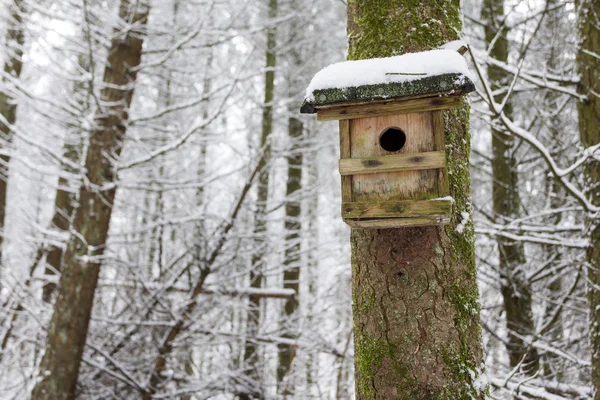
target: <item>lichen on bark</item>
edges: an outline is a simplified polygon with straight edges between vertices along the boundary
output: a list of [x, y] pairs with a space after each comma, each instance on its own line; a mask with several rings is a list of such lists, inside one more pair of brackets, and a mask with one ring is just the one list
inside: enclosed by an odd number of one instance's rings
[[[485, 396], [475, 382], [482, 363], [481, 337], [476, 273], [469, 170], [469, 109], [466, 102], [461, 107], [444, 112], [446, 152], [450, 193], [454, 200], [451, 222], [444, 227], [422, 227], [395, 229], [351, 230], [352, 249], [356, 383], [356, 399], [480, 399]], [[349, 0], [348, 7], [349, 60], [390, 56], [403, 53], [430, 50], [459, 37], [461, 27], [459, 2], [442, 0], [425, 2], [410, 0]]]

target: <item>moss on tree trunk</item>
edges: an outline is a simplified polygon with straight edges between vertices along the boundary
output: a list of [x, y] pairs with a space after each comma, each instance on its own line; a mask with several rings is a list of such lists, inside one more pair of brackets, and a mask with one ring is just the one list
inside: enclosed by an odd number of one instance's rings
[[[579, 127], [582, 146], [587, 147], [597, 145], [600, 141], [600, 77], [600, 32], [599, 26], [600, 2], [595, 0], [584, 0], [579, 2], [579, 32], [581, 40], [577, 61], [579, 71], [581, 78], [579, 91], [588, 97], [587, 101], [578, 103]], [[588, 230], [591, 242], [587, 253], [589, 289], [590, 317], [590, 332], [592, 367], [592, 382], [595, 393], [594, 400], [600, 400], [600, 253], [600, 216], [592, 214], [587, 219]], [[586, 165], [584, 182], [588, 185], [588, 197], [594, 205], [600, 206], [600, 160], [591, 158]]]
[[[356, 389], [357, 399], [447, 399], [484, 398], [476, 383], [482, 360], [478, 297], [476, 278], [469, 168], [470, 137], [469, 132], [469, 109], [466, 105], [444, 112], [446, 149], [448, 163], [450, 190], [454, 200], [451, 223], [444, 227], [425, 227], [372, 230], [353, 229], [351, 234], [353, 277]], [[411, 0], [350, 0], [348, 10], [349, 59], [380, 57], [433, 49], [458, 37], [462, 27], [458, 0], [437, 0], [426, 2]]]

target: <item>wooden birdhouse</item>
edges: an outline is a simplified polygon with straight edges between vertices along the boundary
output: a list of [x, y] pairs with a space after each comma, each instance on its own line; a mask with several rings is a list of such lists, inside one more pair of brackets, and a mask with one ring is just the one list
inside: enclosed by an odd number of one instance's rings
[[340, 148], [339, 172], [342, 178], [342, 217], [349, 226], [361, 228], [385, 228], [443, 224], [449, 221], [452, 208], [452, 199], [449, 195], [446, 160], [443, 110], [458, 107], [462, 102], [461, 97], [475, 89], [465, 59], [455, 50], [434, 50], [387, 58], [345, 62], [332, 65], [316, 74], [307, 90], [307, 95], [301, 109], [302, 113], [316, 113], [319, 121], [339, 120]]

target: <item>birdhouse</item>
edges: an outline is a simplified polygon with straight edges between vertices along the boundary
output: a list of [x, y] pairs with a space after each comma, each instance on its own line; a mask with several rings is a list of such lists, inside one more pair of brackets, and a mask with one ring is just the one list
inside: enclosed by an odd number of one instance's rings
[[342, 182], [342, 217], [349, 226], [361, 228], [387, 228], [444, 224], [450, 220], [452, 204], [448, 186], [443, 110], [457, 107], [462, 104], [462, 97], [475, 89], [465, 59], [455, 50], [434, 50], [428, 52], [408, 54], [394, 57], [344, 62], [332, 65], [317, 73], [309, 85], [304, 103], [301, 109], [301, 113], [316, 113], [319, 121], [339, 120], [340, 150], [339, 170]]

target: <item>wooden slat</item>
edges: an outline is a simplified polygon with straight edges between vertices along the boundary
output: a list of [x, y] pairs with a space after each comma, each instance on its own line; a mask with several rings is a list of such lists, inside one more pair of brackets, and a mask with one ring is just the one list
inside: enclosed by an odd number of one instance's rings
[[445, 153], [441, 151], [436, 151], [432, 152], [427, 152], [411, 154], [397, 154], [373, 157], [341, 159], [339, 162], [339, 171], [342, 176], [349, 175], [368, 174], [386, 172], [409, 171], [443, 168], [445, 165]]
[[[425, 152], [436, 151], [432, 125], [431, 112], [422, 112], [358, 119], [350, 121], [351, 158], [365, 158], [385, 156], [397, 154], [413, 154]], [[441, 197], [438, 194], [438, 170], [420, 170], [393, 172], [383, 172], [352, 176], [352, 201], [390, 201]], [[379, 134], [389, 127], [398, 127], [406, 133], [406, 143], [399, 153], [391, 153], [386, 151], [379, 145]]]
[[413, 201], [409, 200], [397, 201], [375, 202], [356, 202], [342, 203], [342, 218], [384, 218], [401, 217], [405, 218], [410, 217], [422, 217], [449, 216], [451, 212], [452, 201], [444, 199], [427, 200]]
[[443, 216], [445, 217], [434, 217], [412, 218], [395, 218], [373, 219], [343, 219], [346, 224], [353, 228], [370, 229], [397, 228], [404, 227], [427, 226], [433, 226], [446, 224], [450, 222], [450, 217]]
[[375, 102], [366, 104], [317, 109], [317, 120], [322, 121], [351, 119], [392, 115], [406, 113], [431, 111], [447, 109], [456, 107], [461, 104], [461, 96], [449, 96], [445, 97], [432, 97], [401, 101], [379, 102]]
[[[350, 158], [351, 156], [350, 120], [339, 120], [340, 144], [340, 158]], [[341, 181], [341, 191], [342, 202], [352, 202], [352, 176], [342, 176]]]
[[[444, 126], [443, 111], [433, 111], [432, 114], [432, 125], [434, 134], [435, 146], [436, 150], [440, 151], [445, 153], [445, 131]], [[447, 167], [439, 170], [438, 173], [438, 197], [445, 197], [449, 195], [448, 172], [447, 173]]]

